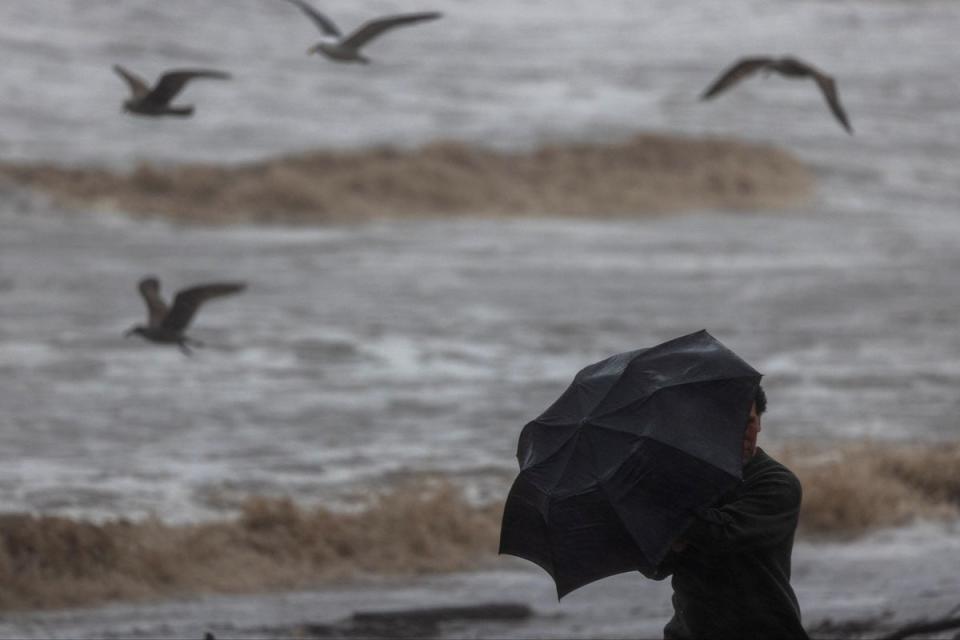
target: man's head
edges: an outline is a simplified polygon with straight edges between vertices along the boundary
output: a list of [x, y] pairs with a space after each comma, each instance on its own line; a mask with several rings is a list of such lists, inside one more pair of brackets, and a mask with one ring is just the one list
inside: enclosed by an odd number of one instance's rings
[[765, 392], [762, 386], [758, 386], [747, 423], [746, 429], [743, 442], [743, 462], [745, 463], [751, 459], [756, 453], [757, 441], [758, 435], [761, 430], [761, 415], [766, 411], [767, 405], [767, 401]]

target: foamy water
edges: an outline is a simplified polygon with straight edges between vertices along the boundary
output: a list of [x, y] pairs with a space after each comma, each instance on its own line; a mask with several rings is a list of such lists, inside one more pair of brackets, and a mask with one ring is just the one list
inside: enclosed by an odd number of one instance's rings
[[[371, 46], [369, 67], [336, 66], [302, 54], [316, 36], [314, 27], [286, 2], [167, 3], [41, 0], [0, 5], [0, 155], [7, 160], [107, 165], [125, 169], [135, 159], [237, 161], [316, 147], [423, 144], [442, 137], [508, 148], [561, 140], [617, 140], [643, 130], [735, 136], [781, 145], [815, 167], [817, 199], [796, 210], [748, 214], [711, 212], [635, 221], [419, 221], [317, 229], [267, 228], [194, 229], [100, 215], [61, 214], [46, 201], [0, 185], [0, 508], [93, 518], [154, 514], [171, 523], [225, 517], [248, 495], [290, 496], [299, 502], [340, 502], [353, 493], [420, 473], [445, 473], [481, 496], [497, 496], [515, 471], [514, 450], [519, 429], [558, 395], [581, 366], [607, 356], [705, 327], [765, 374], [771, 405], [762, 437], [774, 443], [871, 438], [904, 442], [955, 439], [960, 342], [957, 336], [960, 209], [955, 75], [960, 7], [950, 2], [767, 2], [738, 0], [707, 8], [696, 2], [606, 3], [433, 2], [444, 20], [390, 35]], [[213, 302], [198, 316], [193, 334], [208, 345], [193, 358], [120, 337], [144, 312], [134, 285], [146, 273], [159, 274], [168, 292], [195, 282], [230, 277], [251, 283], [244, 295]], [[810, 85], [757, 78], [711, 104], [698, 103], [697, 93], [738, 54], [793, 52], [834, 73], [857, 135], [846, 136]], [[125, 88], [109, 67], [116, 61], [151, 77], [167, 66], [205, 65], [234, 71], [234, 82], [191, 84], [182, 100], [198, 104], [191, 121], [143, 121], [118, 113]], [[347, 29], [375, 13], [425, 7], [386, 1], [328, 8]]]
[[[942, 268], [954, 258], [923, 251], [892, 258], [866, 242], [855, 252], [831, 232], [832, 216], [813, 211], [797, 216], [759, 214], [734, 218], [709, 214], [638, 223], [518, 222], [413, 222], [293, 233], [287, 230], [201, 230], [149, 225], [103, 223], [73, 216], [35, 230], [37, 214], [5, 216], [0, 265], [12, 288], [5, 293], [5, 321], [0, 351], [6, 424], [0, 494], [6, 508], [93, 516], [154, 514], [177, 521], [209, 517], [248, 494], [287, 495], [312, 502], [356, 485], [389, 481], [398, 474], [446, 471], [500, 483], [512, 473], [518, 429], [559, 394], [579, 367], [624, 348], [651, 344], [705, 326], [767, 374], [773, 403], [767, 426], [770, 440], [873, 437], [897, 439], [949, 437], [958, 370], [950, 339], [956, 301]], [[244, 295], [213, 302], [198, 315], [193, 334], [208, 345], [192, 358], [120, 335], [145, 314], [134, 283], [142, 273], [159, 273], [170, 289], [223, 276], [250, 282]]]

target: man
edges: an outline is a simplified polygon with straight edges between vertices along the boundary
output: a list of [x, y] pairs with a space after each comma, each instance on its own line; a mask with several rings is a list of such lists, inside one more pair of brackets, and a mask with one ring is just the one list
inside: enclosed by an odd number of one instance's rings
[[757, 447], [762, 415], [766, 409], [766, 395], [759, 386], [747, 425], [743, 443], [743, 482], [720, 500], [716, 506], [698, 511], [695, 521], [674, 545], [673, 550], [655, 571], [644, 575], [658, 580], [672, 574], [674, 616], [664, 628], [665, 640], [736, 639], [808, 639], [801, 624], [798, 602], [790, 585], [791, 555], [801, 500], [801, 485], [793, 473]]

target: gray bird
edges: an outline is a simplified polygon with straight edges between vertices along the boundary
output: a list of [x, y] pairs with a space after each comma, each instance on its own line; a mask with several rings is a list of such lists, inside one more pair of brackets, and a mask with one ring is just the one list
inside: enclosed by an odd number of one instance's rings
[[360, 54], [360, 48], [384, 32], [395, 27], [437, 19], [443, 15], [439, 12], [424, 12], [386, 16], [368, 21], [345, 37], [334, 22], [303, 0], [287, 0], [304, 12], [327, 37], [307, 50], [307, 54], [322, 53], [333, 61], [370, 63], [369, 59]]
[[796, 78], [811, 77], [817, 84], [833, 114], [849, 134], [854, 132], [841, 104], [834, 79], [811, 65], [793, 57], [750, 57], [741, 59], [723, 72], [701, 95], [701, 100], [707, 100], [754, 73], [761, 70], [767, 73], [776, 72], [788, 78]]
[[124, 79], [130, 88], [131, 97], [123, 103], [124, 110], [131, 113], [148, 116], [162, 116], [166, 115], [186, 117], [192, 115], [194, 106], [171, 106], [171, 102], [190, 80], [198, 78], [218, 79], [223, 80], [231, 78], [230, 74], [216, 70], [194, 69], [171, 70], [162, 75], [153, 88], [149, 87], [145, 80], [116, 63], [113, 67], [114, 71]]
[[184, 333], [200, 306], [209, 299], [236, 293], [244, 290], [247, 284], [238, 282], [202, 284], [179, 291], [174, 298], [173, 307], [168, 307], [160, 293], [160, 284], [157, 278], [150, 276], [141, 280], [138, 287], [147, 307], [148, 313], [148, 325], [135, 325], [125, 333], [126, 338], [136, 334], [154, 343], [178, 345], [184, 354], [190, 355], [190, 346], [203, 346], [200, 342], [188, 337]]

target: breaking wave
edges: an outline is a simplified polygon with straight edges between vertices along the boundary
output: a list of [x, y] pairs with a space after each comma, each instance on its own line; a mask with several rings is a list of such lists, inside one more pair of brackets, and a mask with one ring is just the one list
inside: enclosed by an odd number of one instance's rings
[[778, 458], [797, 474], [803, 486], [803, 499], [799, 533], [820, 536], [851, 537], [876, 528], [903, 525], [920, 518], [954, 518], [960, 516], [960, 443], [914, 445], [865, 443], [843, 445], [827, 451], [804, 447], [789, 447], [778, 453]]
[[239, 165], [189, 164], [166, 166], [143, 162], [127, 174], [99, 168], [0, 163], [0, 175], [51, 194], [63, 204], [169, 217], [177, 220], [208, 223], [255, 221], [295, 223], [338, 222], [397, 216], [524, 215], [608, 216], [653, 213], [702, 208], [756, 209], [792, 205], [809, 193], [813, 181], [809, 170], [790, 154], [769, 146], [724, 139], [691, 139], [658, 135], [641, 135], [619, 145], [569, 144], [547, 146], [527, 152], [503, 152], [444, 140], [410, 151], [382, 148], [348, 151], [318, 151]]
[[499, 531], [500, 506], [473, 506], [451, 485], [420, 482], [374, 498], [363, 510], [352, 512], [302, 508], [285, 499], [250, 498], [235, 520], [172, 526], [154, 518], [136, 522], [121, 520], [97, 523], [53, 516], [8, 514], [0, 518], [0, 609], [14, 609], [74, 606], [112, 600], [134, 600], [201, 592], [245, 592], [300, 587], [349, 576], [450, 571], [472, 567], [496, 554]]
[[[202, 592], [250, 592], [308, 587], [330, 580], [378, 575], [455, 571], [476, 568], [495, 561], [503, 503], [476, 504], [445, 478], [420, 478], [372, 498], [363, 507], [351, 511], [301, 507], [286, 499], [249, 498], [235, 519], [188, 525], [169, 525], [159, 520], [94, 522], [51, 516], [4, 514], [0, 522], [0, 610], [73, 606], [113, 600], [150, 599]], [[960, 517], [960, 443], [937, 446], [848, 445], [827, 451], [798, 446], [771, 452], [795, 471], [805, 487], [800, 537], [851, 537], [875, 528], [908, 524], [911, 520]]]

